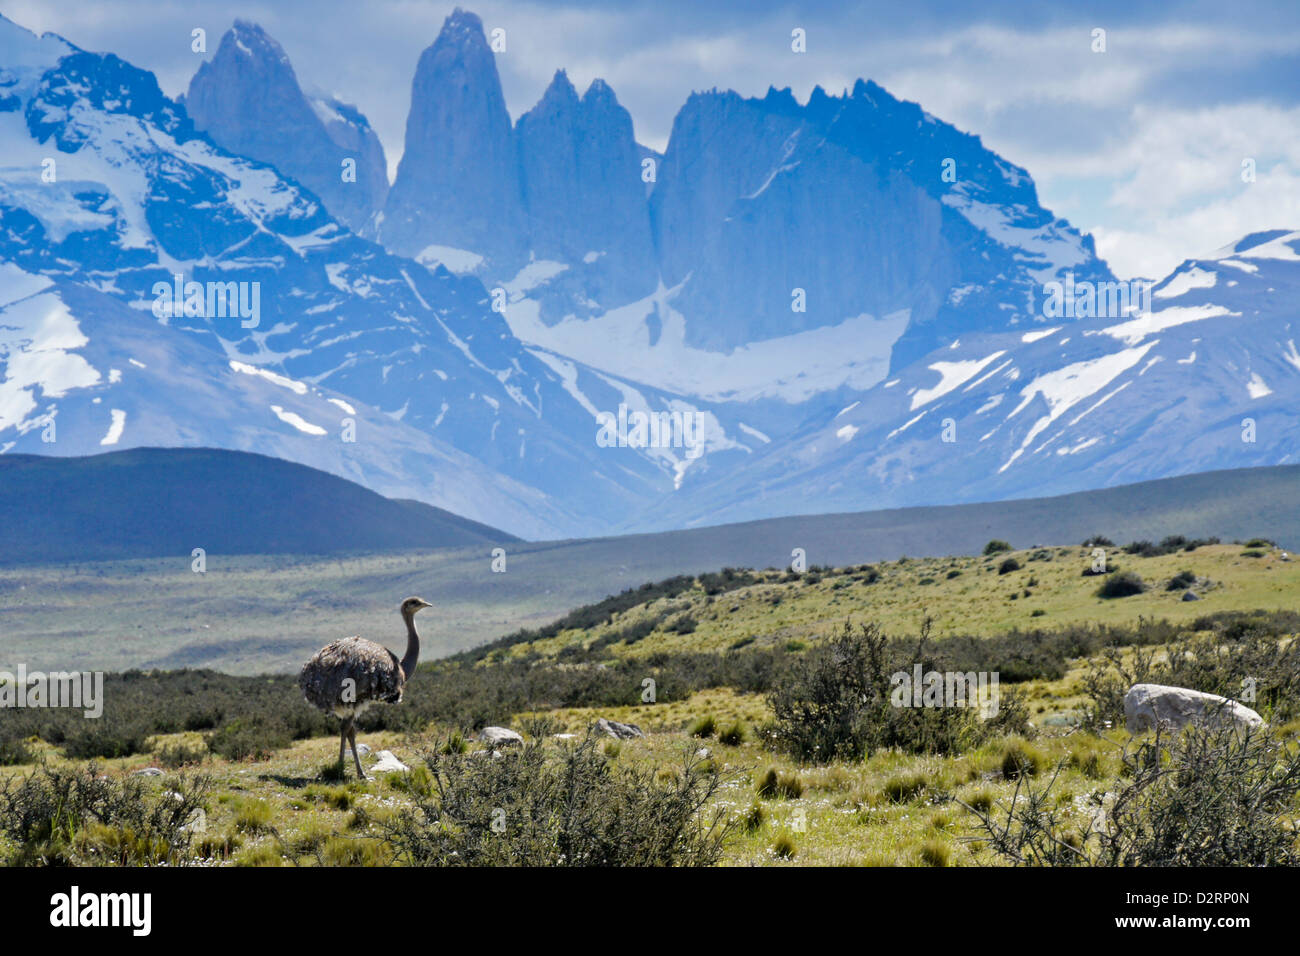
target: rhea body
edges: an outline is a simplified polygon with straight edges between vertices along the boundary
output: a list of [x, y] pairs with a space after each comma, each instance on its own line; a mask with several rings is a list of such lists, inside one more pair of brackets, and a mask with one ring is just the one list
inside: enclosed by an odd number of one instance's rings
[[306, 700], [319, 709], [341, 719], [339, 765], [344, 766], [346, 747], [350, 745], [359, 779], [367, 779], [360, 762], [355, 737], [355, 720], [375, 703], [400, 703], [407, 682], [417, 666], [420, 646], [414, 618], [418, 611], [432, 605], [417, 596], [404, 600], [399, 610], [407, 630], [407, 648], [401, 661], [384, 645], [355, 636], [336, 641], [319, 650], [303, 667], [299, 676], [299, 684]]

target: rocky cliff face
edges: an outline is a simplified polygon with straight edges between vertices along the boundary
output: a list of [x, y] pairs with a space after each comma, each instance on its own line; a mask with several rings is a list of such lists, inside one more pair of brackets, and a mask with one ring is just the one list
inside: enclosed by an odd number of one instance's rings
[[543, 305], [543, 319], [560, 319], [575, 306], [586, 316], [649, 295], [657, 285], [657, 270], [641, 168], [641, 153], [634, 138], [632, 119], [606, 83], [596, 79], [580, 99], [564, 71], [558, 72], [540, 102], [517, 121], [516, 136], [531, 253], [536, 260], [552, 261], [568, 267], [552, 284]]
[[230, 152], [270, 163], [317, 194], [333, 214], [355, 231], [361, 231], [383, 204], [388, 188], [386, 163], [382, 146], [366, 120], [356, 109], [332, 98], [305, 96], [284, 50], [256, 24], [239, 21], [224, 35], [213, 60], [202, 65], [192, 80], [184, 102], [197, 128]]
[[1086, 239], [1039, 207], [1030, 177], [983, 148], [979, 141], [894, 98], [876, 84], [859, 82], [850, 93], [834, 98], [817, 88], [802, 107], [788, 91], [771, 90], [763, 100], [716, 92], [694, 95], [677, 117], [651, 206], [665, 286], [684, 285], [672, 304], [686, 319], [686, 343], [719, 352], [749, 343], [838, 324], [865, 313], [878, 318], [906, 310], [909, 324], [901, 338], [882, 343], [896, 366], [963, 332], [1033, 323], [1025, 293], [1067, 267], [1090, 277], [1110, 275]]
[[377, 231], [378, 238], [392, 250], [432, 263], [442, 263], [457, 271], [483, 271], [498, 275], [520, 264], [526, 248], [519, 178], [511, 121], [505, 105], [495, 63], [478, 16], [458, 10], [448, 18], [437, 40], [421, 55], [413, 81], [404, 152]]

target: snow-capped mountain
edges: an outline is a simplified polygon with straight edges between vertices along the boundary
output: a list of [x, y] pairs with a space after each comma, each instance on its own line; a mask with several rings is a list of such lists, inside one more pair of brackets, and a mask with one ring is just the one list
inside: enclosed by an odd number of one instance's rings
[[[734, 472], [695, 489], [671, 515], [678, 523], [708, 523], [790, 513], [809, 513], [922, 504], [943, 504], [1056, 494], [1214, 469], [1296, 463], [1300, 440], [1300, 232], [1277, 230], [1246, 237], [1206, 258], [1186, 261], [1151, 291], [1149, 309], [1129, 290], [1075, 285], [1075, 302], [1088, 318], [1054, 319], [1034, 330], [967, 335], [933, 352]], [[1108, 312], [1122, 294], [1129, 294], [1130, 312], [1095, 319], [1091, 313]]]
[[[1300, 233], [1258, 233], [1213, 256], [1184, 263], [1145, 300], [1117, 282], [1087, 237], [1040, 207], [1030, 175], [952, 127], [866, 81], [837, 97], [818, 90], [802, 105], [786, 90], [753, 99], [716, 91], [694, 94], [680, 112], [663, 156], [636, 144], [631, 118], [601, 80], [580, 94], [560, 70], [537, 105], [512, 125], [480, 21], [458, 10], [417, 64], [404, 159], [385, 197], [382, 149], [359, 112], [304, 94], [282, 49], [253, 24], [237, 22], [179, 102], [164, 96], [151, 73], [0, 20], [0, 450], [77, 455], [114, 445], [214, 445], [286, 457], [528, 537], [601, 534], [783, 515], [1051, 494], [1207, 469], [1295, 462], [1300, 330], [1294, 330]], [[340, 157], [358, 156], [358, 182], [340, 179]], [[664, 441], [643, 430], [661, 419], [680, 428]]]
[[[672, 467], [645, 454], [613, 455], [598, 445], [590, 400], [615, 408], [621, 391], [605, 379], [590, 382], [581, 400], [569, 392], [579, 367], [554, 368], [522, 347], [489, 303], [482, 283], [397, 258], [340, 226], [311, 192], [264, 164], [227, 153], [194, 128], [183, 106], [162, 95], [153, 76], [109, 54], [89, 54], [55, 38], [39, 39], [6, 20], [0, 22], [1, 153], [6, 161], [0, 184], [0, 259], [27, 272], [86, 285], [190, 334], [226, 359], [270, 371], [371, 407], [479, 461], [485, 469], [537, 489], [566, 520], [550, 521], [545, 507], [535, 515], [551, 534], [572, 534], [611, 522], [672, 487]], [[206, 291], [190, 309], [168, 290], [179, 283], [198, 283]], [[473, 517], [513, 531], [521, 528], [506, 515], [476, 513]], [[436, 460], [411, 478], [433, 487]], [[128, 419], [121, 444], [142, 443]], [[431, 493], [416, 497], [451, 508]], [[379, 476], [366, 482], [384, 489]]]
[[503, 516], [530, 535], [545, 536], [572, 520], [541, 492], [492, 471], [470, 456], [375, 409], [316, 385], [224, 356], [184, 330], [160, 326], [156, 319], [84, 284], [32, 274], [9, 262], [0, 263], [0, 355], [5, 373], [0, 385], [0, 453], [82, 456], [129, 446], [187, 447], [204, 446], [253, 451], [306, 464], [381, 489], [390, 496], [430, 501], [466, 517]]
[[561, 70], [536, 106], [510, 127], [493, 56], [477, 16], [457, 10], [416, 68], [405, 155], [377, 235], [390, 249], [476, 275], [506, 295], [505, 317], [519, 339], [629, 380], [695, 400], [739, 406], [731, 412], [761, 431], [777, 431], [841, 397], [840, 389], [863, 389], [960, 334], [1032, 327], [1037, 319], [1029, 304], [1042, 284], [1072, 272], [1080, 281], [1113, 279], [1088, 238], [1040, 207], [1030, 174], [986, 150], [979, 141], [866, 81], [837, 97], [817, 88], [802, 106], [787, 89], [756, 100], [717, 90], [693, 95], [677, 115], [665, 156], [648, 158], [636, 145], [630, 117], [600, 79], [580, 97]]
[[306, 96], [283, 49], [256, 24], [238, 20], [223, 37], [214, 57], [199, 68], [182, 102], [196, 127], [227, 151], [272, 164], [319, 196], [333, 216], [359, 233], [382, 207], [388, 189], [387, 166], [382, 146], [365, 118], [354, 107], [327, 96]]

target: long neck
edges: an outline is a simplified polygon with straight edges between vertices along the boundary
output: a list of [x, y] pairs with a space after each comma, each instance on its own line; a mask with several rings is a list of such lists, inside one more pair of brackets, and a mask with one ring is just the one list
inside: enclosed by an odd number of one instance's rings
[[415, 627], [413, 614], [403, 614], [406, 625], [408, 637], [407, 650], [401, 662], [401, 666], [404, 677], [408, 680], [412, 677], [417, 664], [419, 653], [419, 636]]

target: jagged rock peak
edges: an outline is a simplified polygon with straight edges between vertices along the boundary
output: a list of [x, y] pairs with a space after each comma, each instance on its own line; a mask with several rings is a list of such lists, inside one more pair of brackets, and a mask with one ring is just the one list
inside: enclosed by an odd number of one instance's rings
[[538, 104], [557, 105], [576, 105], [579, 101], [578, 94], [564, 69], [558, 69]]
[[251, 58], [274, 61], [282, 64], [292, 72], [292, 66], [286, 53], [277, 41], [272, 38], [258, 23], [237, 18], [230, 29], [223, 36], [217, 55], [244, 55]]

